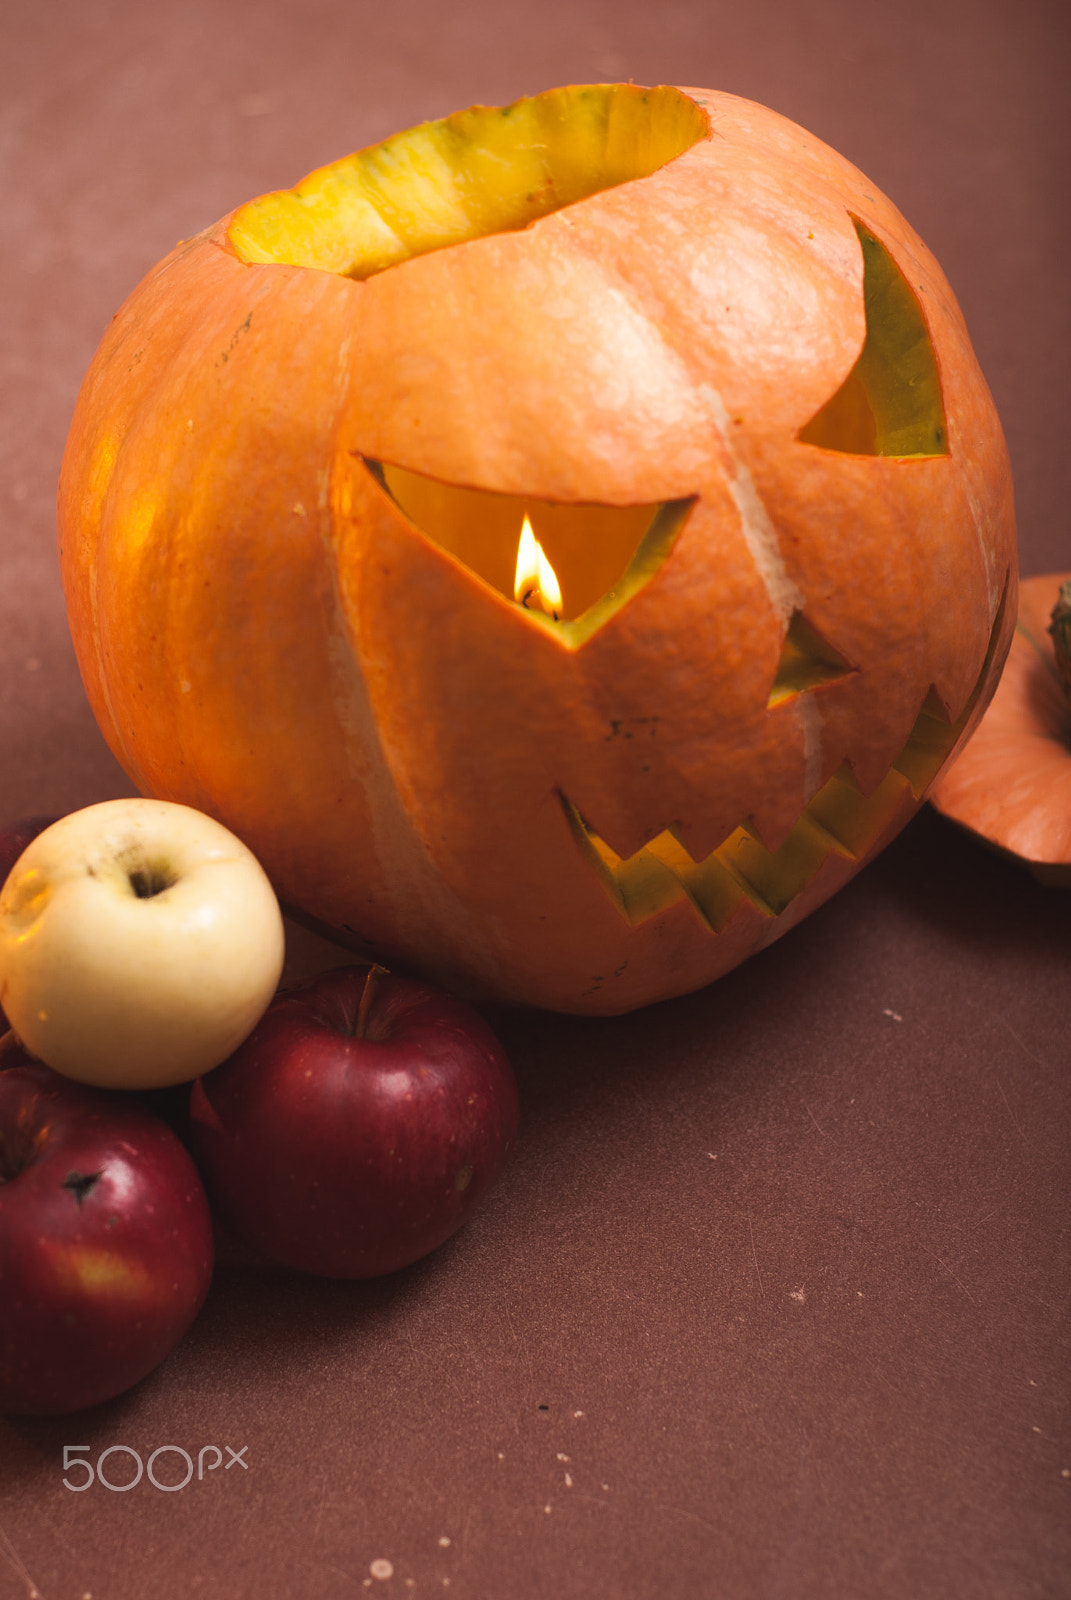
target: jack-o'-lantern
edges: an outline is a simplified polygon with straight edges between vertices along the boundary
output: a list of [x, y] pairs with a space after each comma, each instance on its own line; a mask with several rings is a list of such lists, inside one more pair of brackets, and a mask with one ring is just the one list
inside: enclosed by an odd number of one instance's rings
[[615, 1012], [703, 985], [798, 922], [900, 828], [990, 697], [1015, 617], [1014, 523], [1008, 462], [998, 421], [952, 293], [933, 259], [893, 206], [846, 161], [779, 115], [723, 93], [606, 84], [557, 90], [499, 109], [475, 108], [352, 155], [242, 208], [166, 257], [119, 312], [87, 374], [61, 479], [61, 547], [71, 626], [89, 696], [113, 751], [142, 790], [211, 812], [259, 854], [285, 902], [354, 946], [421, 969], [467, 992], [575, 1011]]

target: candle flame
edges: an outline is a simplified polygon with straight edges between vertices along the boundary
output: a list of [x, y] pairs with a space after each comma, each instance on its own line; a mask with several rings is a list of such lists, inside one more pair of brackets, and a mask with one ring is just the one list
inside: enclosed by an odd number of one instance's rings
[[514, 592], [515, 599], [526, 609], [535, 604], [546, 614], [558, 621], [561, 609], [561, 591], [553, 568], [547, 559], [526, 515], [524, 519], [518, 545]]

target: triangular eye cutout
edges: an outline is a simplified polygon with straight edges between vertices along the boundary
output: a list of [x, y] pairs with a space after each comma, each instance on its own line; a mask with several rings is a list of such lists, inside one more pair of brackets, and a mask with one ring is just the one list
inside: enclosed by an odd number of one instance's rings
[[903, 459], [946, 455], [948, 451], [946, 426], [936, 359], [919, 300], [884, 245], [853, 217], [863, 254], [866, 338], [857, 363], [841, 387], [797, 436], [803, 443], [846, 453]]
[[799, 694], [849, 675], [856, 670], [842, 655], [821, 636], [800, 611], [796, 611], [791, 619], [774, 682], [768, 700], [768, 708], [772, 708]]
[[492, 588], [523, 610], [534, 625], [549, 629], [563, 646], [576, 649], [652, 577], [668, 556], [693, 501], [689, 499], [628, 506], [555, 502], [454, 485], [397, 466], [365, 459], [366, 467], [410, 522]]

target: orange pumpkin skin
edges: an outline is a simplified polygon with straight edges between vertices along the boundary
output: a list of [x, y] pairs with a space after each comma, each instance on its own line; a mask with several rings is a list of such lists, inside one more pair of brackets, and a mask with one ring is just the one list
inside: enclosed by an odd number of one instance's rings
[[[59, 485], [61, 557], [72, 634], [90, 701], [111, 748], [141, 791], [205, 809], [247, 841], [285, 901], [347, 942], [473, 994], [576, 1012], [614, 1013], [702, 986], [791, 927], [855, 873], [915, 812], [931, 774], [882, 788], [927, 699], [950, 724], [949, 749], [972, 729], [999, 674], [1015, 615], [1015, 538], [1009, 465], [998, 420], [947, 280], [905, 220], [851, 164], [776, 113], [722, 93], [687, 90], [709, 117], [710, 135], [648, 177], [603, 191], [527, 226], [423, 255], [362, 282], [309, 268], [239, 261], [224, 222], [176, 248], [140, 285], [115, 318], [84, 380]], [[576, 650], [417, 530], [361, 460], [385, 461], [445, 482], [553, 501], [625, 506], [695, 497], [670, 554], [648, 582]], [[820, 448], [797, 437], [850, 374], [866, 335], [856, 217], [881, 241], [917, 294], [937, 359], [949, 453], [905, 461]], [[847, 847], [821, 846], [784, 895], [738, 892], [731, 862], [724, 916], [703, 912], [688, 885], [632, 912], [585, 856], [569, 816], [580, 816], [624, 863], [653, 841], [702, 863], [743, 825], [778, 862], [798, 851], [802, 810], [847, 764], [876, 809]], [[797, 610], [849, 667], [833, 682], [769, 703], [787, 630]]]
[[1071, 571], [1022, 579], [1017, 624], [1001, 680], [985, 713], [966, 746], [937, 781], [930, 799], [940, 812], [1001, 849], [1022, 859], [1043, 882], [1071, 887], [1071, 711], [1059, 674], [1048, 623], [1062, 584], [1071, 579]]

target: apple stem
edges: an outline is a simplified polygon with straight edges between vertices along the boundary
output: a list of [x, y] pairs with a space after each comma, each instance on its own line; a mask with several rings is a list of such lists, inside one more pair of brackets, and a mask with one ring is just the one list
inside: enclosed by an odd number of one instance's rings
[[387, 973], [388, 969], [375, 962], [369, 969], [362, 991], [354, 1027], [354, 1037], [365, 1037], [366, 1033], [368, 1016], [378, 983], [379, 976]]

